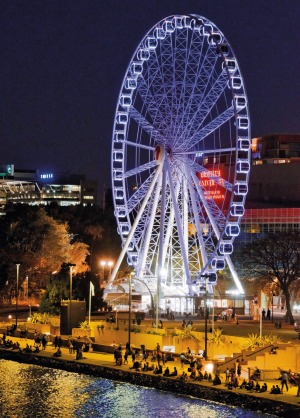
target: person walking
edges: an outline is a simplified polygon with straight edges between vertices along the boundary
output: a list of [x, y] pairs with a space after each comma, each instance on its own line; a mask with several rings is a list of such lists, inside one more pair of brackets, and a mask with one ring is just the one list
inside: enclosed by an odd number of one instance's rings
[[225, 372], [225, 384], [228, 384], [229, 383], [230, 375], [230, 371], [228, 367], [227, 368]]
[[285, 372], [282, 373], [281, 388], [282, 393], [283, 391], [284, 386], [285, 386], [287, 391], [288, 391], [288, 374]]

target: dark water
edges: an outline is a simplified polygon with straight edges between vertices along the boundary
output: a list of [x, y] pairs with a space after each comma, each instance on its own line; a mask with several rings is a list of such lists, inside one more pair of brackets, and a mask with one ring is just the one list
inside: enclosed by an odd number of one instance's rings
[[202, 401], [198, 399], [175, 395], [149, 388], [138, 387], [133, 385], [53, 369], [30, 365], [21, 364], [5, 360], [0, 360], [0, 417], [10, 418], [14, 417], [19, 418], [49, 417], [62, 418], [80, 417], [123, 418], [169, 418], [173, 417], [188, 418], [200, 417], [205, 418], [233, 418], [237, 417], [248, 418], [267, 417], [268, 415], [256, 413], [237, 408], [233, 408], [212, 402]]

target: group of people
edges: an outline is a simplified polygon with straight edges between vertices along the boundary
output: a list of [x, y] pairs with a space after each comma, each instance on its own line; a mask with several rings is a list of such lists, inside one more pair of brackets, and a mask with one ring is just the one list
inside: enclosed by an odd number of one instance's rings
[[34, 348], [39, 351], [41, 349], [45, 350], [46, 346], [48, 342], [48, 338], [47, 338], [46, 334], [41, 335], [36, 331], [35, 331], [33, 339], [34, 341]]
[[20, 349], [20, 345], [19, 342], [14, 342], [11, 340], [6, 338], [6, 333], [4, 332], [2, 337], [0, 339], [0, 346], [3, 348], [10, 348], [14, 350], [15, 349]]
[[237, 386], [242, 389], [246, 389], [247, 391], [254, 392], [260, 392], [258, 393], [266, 392], [268, 389], [266, 382], [261, 385], [257, 381], [256, 383], [252, 380], [251, 379], [247, 382], [246, 382], [245, 378], [240, 386]]
[[266, 312], [264, 308], [262, 311], [262, 320], [271, 320], [271, 313], [270, 309], [266, 309], [268, 310]]

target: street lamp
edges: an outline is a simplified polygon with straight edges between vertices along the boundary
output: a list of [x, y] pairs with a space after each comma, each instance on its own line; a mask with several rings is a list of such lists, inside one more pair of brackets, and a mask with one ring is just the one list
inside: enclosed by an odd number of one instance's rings
[[73, 294], [72, 289], [72, 277], [73, 267], [77, 265], [76, 264], [68, 263], [67, 265], [69, 266], [70, 270], [70, 302], [72, 299]]
[[17, 330], [18, 320], [18, 301], [19, 283], [19, 274], [20, 262], [17, 261], [13, 263], [16, 265], [16, 305], [15, 322], [16, 328]]
[[113, 261], [108, 261], [107, 264], [109, 267], [109, 278], [111, 276], [111, 272], [113, 264], [114, 264]]
[[[107, 263], [107, 262], [103, 260], [101, 261], [100, 262], [101, 267], [102, 265], [103, 271], [103, 281], [104, 283], [105, 271], [105, 267]], [[100, 278], [100, 289], [101, 287], [101, 276]]]
[[29, 282], [28, 273], [26, 276], [26, 298], [28, 304], [29, 290]]
[[131, 309], [132, 291], [132, 276], [136, 273], [132, 272], [129, 275], [129, 295], [128, 299], [129, 309], [129, 318], [128, 335], [128, 339], [129, 349], [131, 346]]
[[272, 290], [272, 324], [274, 320], [273, 319], [273, 312], [274, 298], [274, 293]]
[[[108, 266], [109, 268], [109, 276], [111, 276], [112, 266], [114, 265], [113, 261], [111, 261], [101, 260], [100, 263], [101, 267], [102, 265], [102, 270], [103, 280], [104, 282], [105, 276], [105, 266]], [[100, 289], [101, 287], [101, 276], [100, 278]]]
[[72, 277], [73, 267], [77, 265], [76, 264], [68, 263], [67, 265], [70, 269], [70, 299], [69, 303], [68, 318], [68, 328], [70, 327], [72, 315], [71, 308], [72, 310], [72, 293], [73, 295], [72, 288]]
[[208, 337], [207, 333], [208, 317], [208, 312], [207, 295], [207, 280], [206, 278], [205, 285], [205, 355], [204, 357], [206, 361], [207, 359], [207, 349]]

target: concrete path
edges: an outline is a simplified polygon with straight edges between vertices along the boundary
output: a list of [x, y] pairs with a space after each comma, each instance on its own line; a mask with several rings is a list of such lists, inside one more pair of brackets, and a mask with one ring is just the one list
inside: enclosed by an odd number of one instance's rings
[[[261, 386], [265, 381], [268, 386], [268, 392], [261, 393], [251, 392], [241, 389], [232, 389], [235, 391], [256, 397], [269, 399], [273, 401], [278, 401], [299, 407], [299, 415], [300, 413], [300, 397], [296, 397], [297, 390], [297, 386], [289, 386], [289, 390], [287, 392], [284, 390], [283, 394], [274, 395], [269, 393], [272, 386], [277, 384], [280, 388], [282, 383], [278, 380], [264, 380], [259, 382]], [[83, 353], [84, 358], [81, 360], [76, 360], [81, 362], [93, 365], [119, 369], [129, 371], [132, 366], [131, 356], [129, 356], [129, 363], [121, 366], [116, 366], [115, 363], [113, 354], [94, 352]], [[171, 372], [175, 365], [180, 376], [184, 370], [187, 374], [189, 365], [185, 365], [183, 370], [181, 367], [181, 363], [178, 361], [167, 362], [165, 367], [168, 366]], [[37, 355], [39, 356], [52, 357], [56, 350], [52, 344], [48, 343], [45, 350], [41, 350]], [[61, 359], [68, 361], [75, 361], [76, 354], [70, 354], [68, 348], [61, 347], [62, 355]], [[6, 337], [14, 342], [18, 341], [22, 349], [26, 348], [26, 343], [33, 346], [33, 340], [29, 339], [26, 340], [13, 337]], [[225, 374], [221, 374], [221, 378], [222, 384], [214, 387], [222, 390], [229, 391], [225, 385]], [[195, 381], [195, 384], [212, 387], [212, 383], [205, 380], [200, 381]], [[152, 374], [154, 372], [145, 372], [148, 374]], [[240, 383], [243, 382], [241, 378]]]

